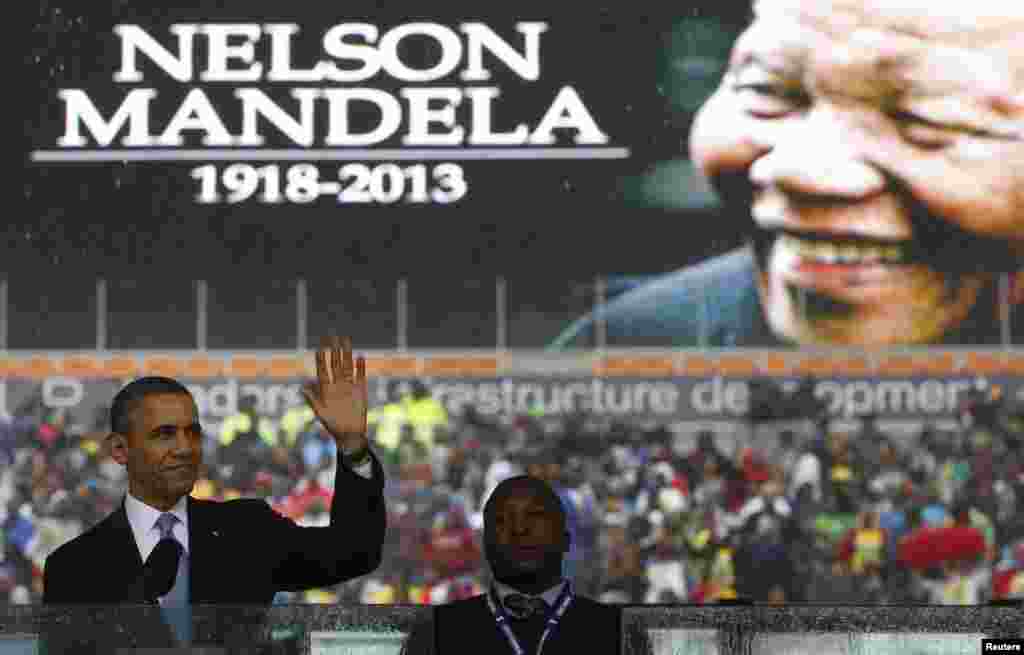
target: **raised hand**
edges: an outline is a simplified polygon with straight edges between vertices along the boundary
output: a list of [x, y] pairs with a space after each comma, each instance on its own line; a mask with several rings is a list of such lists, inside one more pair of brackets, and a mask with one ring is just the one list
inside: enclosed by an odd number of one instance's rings
[[332, 337], [324, 339], [316, 354], [317, 381], [306, 386], [302, 391], [304, 396], [321, 423], [334, 438], [342, 454], [350, 455], [368, 447], [367, 426], [368, 397], [365, 358], [359, 355], [353, 367], [351, 341], [347, 338]]

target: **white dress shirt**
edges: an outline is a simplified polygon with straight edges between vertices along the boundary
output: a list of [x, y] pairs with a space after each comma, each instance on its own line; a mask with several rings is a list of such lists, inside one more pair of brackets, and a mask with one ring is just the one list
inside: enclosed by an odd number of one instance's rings
[[[130, 492], [126, 495], [125, 508], [128, 520], [143, 562], [145, 562], [156, 546], [160, 539], [160, 532], [156, 525], [157, 520], [164, 512], [148, 505], [136, 498]], [[174, 524], [172, 531], [174, 536], [184, 548], [185, 552], [189, 552], [189, 541], [187, 509], [187, 496], [183, 496], [169, 511], [180, 520]]]
[[499, 599], [504, 607], [506, 597], [511, 594], [519, 594], [524, 595], [530, 598], [542, 598], [549, 608], [553, 607], [567, 582], [563, 580], [540, 594], [526, 594], [500, 582], [495, 579], [493, 583]]
[[[143, 562], [146, 561], [160, 540], [161, 536], [160, 531], [156, 524], [158, 519], [164, 512], [148, 505], [135, 497], [129, 491], [125, 499], [125, 509], [129, 523]], [[189, 552], [189, 539], [186, 494], [168, 511], [179, 519], [172, 528], [172, 534], [182, 546], [186, 554]], [[162, 604], [165, 597], [161, 597], [157, 600]]]

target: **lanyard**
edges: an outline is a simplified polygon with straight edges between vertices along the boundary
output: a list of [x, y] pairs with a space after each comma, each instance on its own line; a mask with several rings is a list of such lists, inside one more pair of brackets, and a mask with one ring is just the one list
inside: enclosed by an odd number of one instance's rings
[[[557, 627], [573, 597], [570, 584], [567, 582], [555, 603], [553, 611], [549, 611], [545, 629], [538, 643], [536, 655], [541, 655], [545, 642]], [[516, 655], [524, 655], [524, 651], [518, 640], [508, 624], [508, 616], [504, 609], [498, 601], [495, 589], [493, 587], [485, 597], [498, 627], [505, 635]]]

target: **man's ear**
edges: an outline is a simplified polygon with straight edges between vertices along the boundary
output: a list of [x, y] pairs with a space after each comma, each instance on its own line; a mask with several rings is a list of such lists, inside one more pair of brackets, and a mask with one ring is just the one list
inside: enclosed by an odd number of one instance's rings
[[115, 432], [111, 432], [107, 436], [105, 440], [111, 456], [115, 461], [125, 467], [128, 459], [128, 445], [126, 436]]

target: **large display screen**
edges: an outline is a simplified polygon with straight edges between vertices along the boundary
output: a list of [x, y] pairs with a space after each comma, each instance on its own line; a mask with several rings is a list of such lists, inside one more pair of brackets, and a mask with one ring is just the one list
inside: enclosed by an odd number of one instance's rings
[[[471, 16], [440, 10], [410, 18], [396, 9], [230, 2], [160, 9], [116, 3], [42, 5], [28, 62], [38, 84], [24, 90], [28, 210], [8, 226], [12, 272], [43, 266], [117, 276], [148, 275], [182, 265], [194, 279], [252, 275], [371, 280], [404, 275], [434, 289], [416, 296], [416, 305], [453, 305], [442, 278], [507, 279], [520, 304], [545, 309], [569, 303], [568, 281], [603, 279], [588, 301], [550, 327], [545, 343], [556, 349], [594, 346], [765, 347], [801, 345], [1015, 344], [1024, 334], [1020, 254], [1024, 243], [1020, 55], [1001, 27], [1017, 18], [972, 7], [947, 8], [939, 20], [928, 5], [845, 2], [832, 13], [813, 2], [713, 3], [653, 14], [620, 8], [567, 13], [493, 12]], [[479, 302], [477, 311], [491, 315], [495, 304]]]
[[[203, 422], [205, 471], [193, 494], [214, 501], [257, 496], [302, 525], [323, 525], [337, 460], [334, 442], [307, 410], [300, 389], [313, 376], [313, 349], [330, 333], [349, 336], [370, 367], [370, 439], [387, 466], [389, 530], [386, 559], [374, 575], [331, 589], [281, 595], [279, 602], [441, 603], [477, 594], [488, 583], [481, 539], [482, 504], [500, 479], [523, 472], [549, 480], [573, 509], [576, 542], [565, 566], [581, 593], [609, 602], [663, 604], [727, 601], [977, 605], [1024, 596], [1024, 56], [1024, 9], [998, 0], [695, 0], [688, 3], [450, 7], [439, 4], [181, 0], [170, 6], [120, 0], [34, 2], [23, 41], [28, 84], [8, 86], [8, 103], [21, 108], [18, 205], [0, 224], [0, 536], [0, 600], [39, 602], [45, 557], [120, 505], [127, 471], [108, 456], [109, 402], [124, 382], [146, 374], [174, 377], [188, 386]], [[679, 634], [663, 633], [658, 644], [675, 650]], [[706, 648], [683, 633], [680, 648]]]

